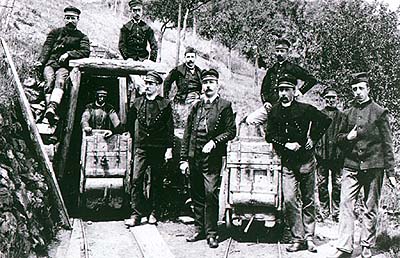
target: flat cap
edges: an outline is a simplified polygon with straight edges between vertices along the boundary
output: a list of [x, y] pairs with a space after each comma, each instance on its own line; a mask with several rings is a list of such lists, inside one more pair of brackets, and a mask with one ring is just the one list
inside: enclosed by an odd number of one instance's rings
[[141, 0], [130, 0], [128, 4], [129, 6], [130, 7], [131, 7], [139, 5], [143, 5], [143, 1]]
[[81, 13], [81, 11], [76, 7], [70, 5], [70, 6], [65, 7], [64, 9], [64, 13], [66, 14], [75, 15], [79, 16]]
[[283, 74], [278, 80], [278, 88], [295, 88], [297, 84], [297, 78], [290, 74]]
[[353, 73], [351, 76], [351, 80], [350, 84], [352, 85], [355, 84], [362, 82], [369, 83], [369, 79], [368, 74], [367, 72], [361, 72], [357, 73]]
[[155, 71], [149, 71], [149, 73], [148, 71], [144, 80], [146, 81], [155, 82], [157, 84], [161, 84], [163, 81], [162, 76], [161, 78], [160, 74]]
[[185, 54], [184, 52], [185, 56], [187, 53], [196, 53], [196, 50], [192, 47], [190, 46], [185, 49]]
[[204, 69], [201, 73], [201, 79], [202, 81], [209, 80], [217, 80], [219, 79], [219, 75], [218, 71], [217, 71], [214, 69]]
[[102, 86], [98, 86], [96, 89], [96, 94], [99, 95], [108, 95], [108, 93], [105, 86], [101, 85]]
[[278, 48], [284, 48], [289, 49], [291, 45], [289, 41], [287, 39], [283, 38], [279, 38], [275, 40], [275, 47]]
[[324, 97], [337, 97], [338, 93], [337, 90], [331, 87], [326, 87], [323, 92], [322, 95]]

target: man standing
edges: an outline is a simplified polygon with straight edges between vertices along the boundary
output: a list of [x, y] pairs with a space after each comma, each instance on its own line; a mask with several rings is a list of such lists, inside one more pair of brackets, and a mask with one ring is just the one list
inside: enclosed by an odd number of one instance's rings
[[[333, 221], [338, 222], [340, 197], [340, 185], [341, 171], [343, 163], [339, 150], [337, 147], [335, 138], [338, 130], [342, 113], [337, 107], [339, 101], [337, 92], [334, 88], [328, 87], [322, 93], [326, 105], [322, 112], [332, 119], [332, 122], [328, 129], [316, 146], [316, 156], [318, 165], [317, 174], [317, 182], [319, 197], [319, 202], [320, 204], [318, 217], [322, 220], [329, 216], [331, 213]], [[330, 202], [328, 187], [329, 183], [329, 174], [331, 174], [332, 190], [332, 197]]]
[[63, 27], [52, 30], [48, 35], [42, 49], [39, 60], [34, 65], [41, 68], [44, 67], [43, 75], [45, 79], [46, 83], [45, 89], [47, 109], [45, 115], [51, 125], [54, 125], [56, 121], [56, 112], [58, 107], [61, 102], [65, 89], [66, 80], [69, 74], [68, 64], [69, 60], [89, 57], [90, 51], [89, 38], [83, 33], [76, 28], [79, 20], [79, 16], [81, 12], [77, 7], [69, 6], [64, 9], [64, 18], [65, 26]]
[[[146, 84], [145, 95], [136, 99], [128, 114], [128, 120], [127, 125], [130, 133], [134, 140], [134, 165], [132, 178], [131, 201], [133, 212], [130, 220], [125, 223], [129, 226], [134, 226], [139, 225], [142, 216], [148, 216], [148, 223], [155, 224], [159, 215], [160, 201], [162, 185], [162, 165], [165, 160], [172, 158], [173, 135], [173, 127], [172, 110], [170, 101], [158, 95], [162, 81], [161, 77], [157, 72], [151, 71], [147, 73], [145, 80]], [[143, 191], [144, 177], [148, 166], [151, 170], [150, 175], [150, 186], [149, 197], [146, 203]]]
[[290, 46], [290, 42], [285, 39], [277, 39], [275, 43], [275, 54], [277, 61], [273, 66], [268, 69], [262, 83], [261, 90], [261, 99], [264, 106], [267, 111], [277, 102], [279, 98], [278, 93], [278, 80], [282, 75], [286, 74], [290, 74], [296, 78], [304, 81], [304, 85], [300, 89], [300, 91], [303, 95], [315, 85], [317, 84], [317, 80], [305, 70], [299, 66], [288, 61], [288, 54]]
[[295, 92], [296, 78], [287, 74], [279, 78], [278, 85], [279, 103], [273, 106], [268, 116], [268, 120], [266, 132], [266, 138], [267, 142], [273, 143], [274, 148], [281, 159], [283, 178], [283, 196], [287, 223], [290, 228], [293, 240], [293, 244], [288, 247], [286, 251], [294, 252], [307, 249], [311, 252], [317, 251], [313, 241], [315, 229], [315, 206], [314, 202], [315, 174], [316, 163], [313, 149], [314, 145], [322, 136], [328, 127], [331, 121], [328, 116], [319, 111], [311, 105], [297, 102], [294, 98]]
[[339, 226], [339, 234], [336, 252], [330, 257], [337, 258], [350, 257], [353, 250], [354, 220], [355, 222], [354, 206], [361, 188], [364, 190], [364, 201], [365, 207], [362, 222], [361, 240], [362, 252], [361, 256], [364, 258], [372, 257], [371, 248], [374, 244], [376, 239], [376, 226], [378, 207], [384, 174], [385, 171], [389, 181], [392, 186], [396, 186], [396, 181], [394, 175], [394, 157], [392, 145], [392, 137], [389, 122], [389, 116], [388, 111], [380, 106], [372, 100], [369, 96], [370, 89], [368, 75], [365, 73], [358, 73], [353, 75], [351, 86], [354, 97], [354, 103], [349, 109], [345, 111], [344, 116], [340, 124], [337, 136], [338, 145], [343, 152], [344, 158], [344, 166], [342, 174], [341, 194]]
[[187, 119], [188, 113], [192, 103], [196, 100], [200, 98], [201, 90], [201, 69], [195, 64], [196, 56], [196, 52], [194, 48], [188, 47], [185, 51], [185, 63], [181, 64], [170, 71], [164, 82], [164, 97], [168, 98], [173, 82], [175, 82], [177, 87], [177, 92], [174, 98], [174, 120], [176, 127], [184, 127], [184, 123]]
[[[158, 48], [153, 29], [149, 26], [141, 19], [143, 15], [143, 4], [142, 0], [130, 0], [129, 5], [132, 19], [122, 27], [120, 31], [119, 42], [119, 49], [123, 58], [127, 60], [131, 59], [135, 61], [143, 61], [149, 59], [154, 62], [156, 61], [157, 57], [157, 52]], [[148, 52], [147, 47], [148, 42], [150, 45], [150, 53]]]
[[200, 101], [196, 102], [190, 112], [184, 134], [181, 152], [181, 163], [180, 167], [182, 171], [187, 171], [188, 167], [190, 172], [191, 193], [194, 206], [194, 214], [196, 231], [194, 235], [187, 238], [187, 242], [194, 242], [206, 238], [210, 248], [218, 248], [217, 231], [218, 209], [218, 188], [220, 184], [220, 173], [222, 166], [222, 156], [226, 155], [226, 146], [227, 142], [235, 137], [236, 132], [236, 128], [234, 116], [230, 102], [219, 97], [218, 92], [218, 81], [219, 75], [216, 70], [211, 69], [202, 71], [202, 87], [204, 94], [204, 98]]
[[82, 115], [81, 122], [81, 126], [87, 135], [92, 133], [92, 129], [99, 129], [115, 131], [118, 127], [119, 129], [121, 124], [117, 113], [114, 108], [114, 107], [105, 102], [108, 94], [104, 86], [99, 86], [96, 91], [96, 97], [95, 102], [87, 105]]

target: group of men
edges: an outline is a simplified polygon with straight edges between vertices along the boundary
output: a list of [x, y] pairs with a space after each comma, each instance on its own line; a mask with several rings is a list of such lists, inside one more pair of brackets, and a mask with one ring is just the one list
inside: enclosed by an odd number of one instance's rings
[[[371, 249], [376, 237], [376, 215], [385, 171], [390, 183], [395, 186], [393, 149], [387, 110], [379, 106], [369, 97], [370, 81], [366, 73], [353, 74], [350, 84], [355, 100], [344, 113], [338, 110], [338, 91], [333, 87], [326, 88], [323, 93], [327, 106], [321, 111], [311, 105], [297, 101], [295, 97], [305, 93], [319, 82], [301, 67], [288, 61], [290, 42], [284, 39], [277, 39], [275, 46], [276, 63], [267, 70], [261, 89], [261, 98], [263, 106], [258, 115], [248, 117], [248, 122], [266, 123], [266, 141], [272, 143], [282, 162], [285, 220], [291, 231], [293, 242], [286, 250], [290, 252], [305, 250], [317, 252], [314, 240], [316, 214], [314, 190], [317, 170], [322, 219], [330, 212], [334, 221], [339, 221], [339, 236], [336, 253], [329, 257], [350, 257], [353, 250], [354, 208], [359, 192], [363, 188], [365, 209], [361, 239], [362, 257], [371, 257]], [[195, 233], [186, 240], [191, 243], [205, 238], [212, 249], [218, 247], [217, 221], [218, 203], [218, 190], [223, 157], [226, 153], [226, 143], [236, 135], [236, 125], [231, 103], [218, 95], [219, 73], [214, 69], [202, 70], [195, 65], [196, 51], [189, 47], [185, 52], [185, 63], [171, 70], [164, 82], [164, 98], [159, 95], [163, 79], [158, 73], [151, 71], [146, 74], [144, 91], [137, 95], [129, 111], [127, 126], [123, 128], [114, 109], [106, 103], [107, 92], [103, 87], [96, 90], [96, 102], [88, 105], [82, 116], [82, 128], [88, 134], [93, 129], [102, 129], [104, 124], [115, 133], [128, 130], [134, 139], [134, 163], [131, 195], [132, 215], [127, 224], [134, 226], [140, 224], [141, 218], [147, 216], [149, 223], [156, 223], [159, 216], [158, 211], [161, 188], [161, 166], [164, 161], [172, 158], [173, 130], [177, 127], [185, 127], [181, 152], [180, 170], [190, 171], [191, 195], [194, 205]], [[45, 116], [51, 124], [56, 120], [57, 114], [56, 110], [65, 89], [69, 60], [89, 56], [89, 41], [87, 36], [75, 28], [81, 11], [73, 6], [64, 9], [65, 27], [51, 31], [47, 38], [37, 65], [43, 68], [46, 81], [47, 107]], [[133, 18], [121, 28], [119, 46], [122, 58], [142, 61], [148, 59], [155, 61], [157, 56], [157, 43], [152, 29], [142, 20], [143, 6], [141, 0], [130, 0], [129, 4]], [[143, 197], [143, 182], [147, 167], [151, 168], [151, 187], [148, 201]], [[168, 98], [173, 82], [177, 85], [177, 92], [172, 103]], [[328, 175], [332, 176], [333, 188], [331, 204], [328, 191]], [[304, 82], [303, 87], [298, 88], [298, 79]], [[148, 42], [151, 49], [150, 54], [146, 49]], [[341, 190], [338, 182], [341, 177]]]

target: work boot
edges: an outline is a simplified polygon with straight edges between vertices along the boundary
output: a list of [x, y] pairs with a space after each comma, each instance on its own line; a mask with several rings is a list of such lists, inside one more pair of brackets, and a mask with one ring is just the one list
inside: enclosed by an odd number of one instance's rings
[[317, 251], [317, 249], [313, 241], [312, 240], [308, 240], [306, 241], [307, 245], [307, 250], [310, 252], [316, 253]]
[[208, 244], [210, 248], [217, 248], [219, 246], [218, 241], [216, 237], [209, 237], [207, 240]]
[[187, 237], [186, 240], [188, 242], [194, 242], [205, 239], [206, 237], [204, 233], [202, 232], [197, 232], [195, 233], [191, 236]]
[[342, 251], [338, 249], [336, 249], [335, 253], [331, 254], [333, 255], [329, 255], [325, 258], [351, 258], [351, 253], [349, 253]]
[[125, 221], [125, 225], [128, 227], [132, 227], [136, 226], [140, 224], [141, 220], [140, 216], [135, 214], [136, 215], [131, 215], [130, 219], [126, 219]]
[[151, 213], [148, 218], [148, 223], [151, 224], [156, 224], [157, 223], [157, 219], [155, 215], [152, 213]]
[[361, 257], [364, 258], [370, 258], [372, 257], [372, 253], [370, 248], [365, 246], [363, 246], [362, 249]]
[[51, 126], [54, 126], [57, 120], [56, 117], [57, 117], [56, 112], [57, 107], [57, 103], [53, 102], [50, 102], [45, 113], [45, 119], [46, 117], [48, 121]]
[[287, 247], [286, 250], [289, 252], [295, 252], [303, 250], [306, 250], [307, 249], [305, 245], [302, 243], [297, 242], [295, 243], [294, 243]]

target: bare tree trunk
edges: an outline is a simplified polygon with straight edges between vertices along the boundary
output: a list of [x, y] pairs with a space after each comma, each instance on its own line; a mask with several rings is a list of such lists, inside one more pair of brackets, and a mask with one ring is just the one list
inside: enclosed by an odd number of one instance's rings
[[229, 48], [228, 57], [228, 66], [229, 74], [229, 78], [232, 78], [233, 73], [232, 72], [232, 50], [233, 49]]
[[187, 22], [189, 11], [189, 9], [186, 9], [186, 10], [183, 22], [183, 30], [182, 28], [183, 32], [183, 40], [185, 40], [186, 32]]
[[176, 58], [176, 66], [180, 65], [179, 64], [180, 47], [181, 41], [181, 31], [182, 7], [182, 3], [180, 0], [179, 4], [178, 15], [178, 19], [177, 36], [177, 41]]
[[165, 30], [161, 30], [160, 34], [158, 38], [158, 46], [157, 61], [159, 64], [162, 60], [161, 56], [162, 52], [162, 48], [163, 36], [164, 36]]
[[258, 77], [259, 77], [258, 74], [258, 68], [259, 64], [258, 63], [258, 48], [259, 47], [255, 46], [255, 62], [254, 79], [254, 84], [256, 89], [258, 89], [259, 80]]
[[197, 30], [196, 32], [197, 28], [197, 19], [195, 14], [193, 12], [193, 38], [196, 39], [197, 35]]

